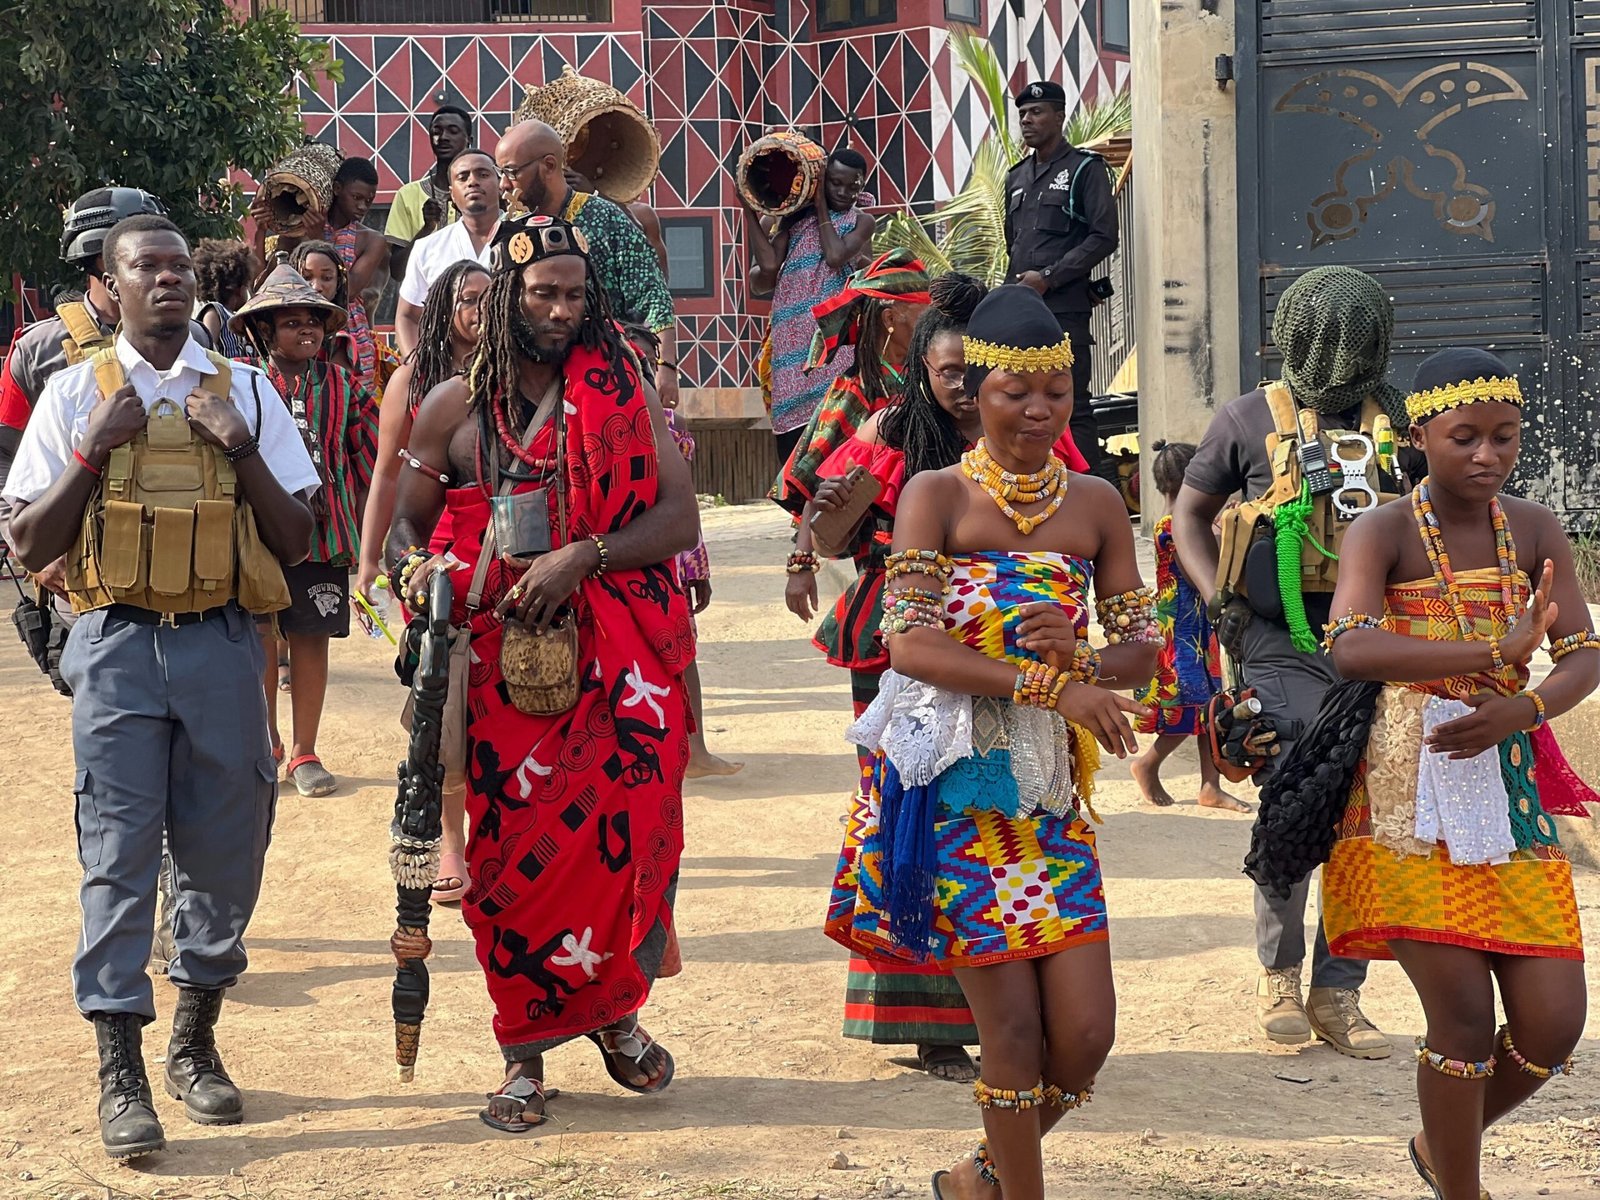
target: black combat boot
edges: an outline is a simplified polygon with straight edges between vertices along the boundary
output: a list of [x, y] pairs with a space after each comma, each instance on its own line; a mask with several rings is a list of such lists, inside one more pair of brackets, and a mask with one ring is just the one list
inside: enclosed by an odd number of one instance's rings
[[142, 1020], [137, 1014], [111, 1013], [92, 1014], [100, 1060], [99, 1077], [101, 1088], [99, 1119], [103, 1147], [110, 1158], [122, 1160], [138, 1158], [164, 1149], [166, 1144], [163, 1130], [153, 1106], [153, 1100], [141, 1052]]
[[241, 1123], [243, 1116], [242, 1096], [225, 1070], [215, 1046], [214, 1028], [219, 1015], [223, 997], [223, 989], [205, 989], [180, 986], [166, 1066], [167, 1091], [170, 1096], [183, 1102], [190, 1120], [207, 1125], [231, 1125]]

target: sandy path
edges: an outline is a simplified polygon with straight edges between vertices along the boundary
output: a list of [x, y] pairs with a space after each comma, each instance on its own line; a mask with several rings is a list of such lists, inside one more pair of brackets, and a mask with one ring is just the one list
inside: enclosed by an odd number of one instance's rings
[[[499, 1072], [486, 999], [467, 935], [452, 910], [435, 919], [434, 991], [416, 1084], [395, 1082], [388, 1005], [393, 894], [385, 860], [400, 695], [384, 650], [360, 637], [338, 646], [323, 756], [346, 785], [328, 800], [281, 799], [263, 903], [249, 936], [252, 968], [223, 1011], [222, 1046], [247, 1095], [248, 1124], [204, 1132], [161, 1096], [171, 1149], [133, 1169], [103, 1159], [94, 1128], [93, 1035], [71, 1007], [67, 970], [77, 931], [68, 713], [6, 632], [0, 639], [0, 678], [12, 720], [0, 781], [7, 823], [2, 862], [12, 901], [0, 911], [4, 1102], [0, 1104], [0, 1197], [475, 1197], [926, 1196], [929, 1173], [971, 1145], [979, 1117], [966, 1090], [897, 1068], [878, 1049], [838, 1037], [845, 956], [817, 931], [855, 761], [839, 734], [848, 715], [846, 679], [811, 650], [800, 625], [781, 608], [783, 529], [774, 512], [758, 506], [707, 513], [717, 597], [701, 628], [713, 747], [749, 764], [739, 778], [690, 784], [679, 920], [686, 971], [654, 994], [648, 1024], [677, 1054], [679, 1081], [661, 1098], [628, 1097], [610, 1083], [587, 1042], [551, 1055], [549, 1078], [565, 1091], [543, 1132], [517, 1141], [485, 1129], [473, 1116]], [[1161, 813], [1141, 807], [1124, 770], [1110, 768], [1099, 804], [1120, 1003], [1119, 1042], [1094, 1101], [1046, 1144], [1053, 1197], [1419, 1197], [1402, 1150], [1416, 1120], [1409, 1046], [1421, 1013], [1394, 965], [1375, 966], [1365, 1005], [1401, 1048], [1387, 1063], [1359, 1064], [1322, 1048], [1271, 1052], [1252, 1035], [1254, 963], [1249, 885], [1239, 871], [1249, 819], [1182, 806]], [[1591, 1072], [1555, 1084], [1492, 1138], [1488, 1184], [1498, 1197], [1594, 1195], [1600, 1173], [1600, 1083]], [[1589, 939], [1600, 939], [1600, 878], [1585, 874], [1579, 887]], [[163, 1019], [148, 1032], [152, 1062], [164, 1048], [171, 989], [157, 983]], [[1193, 756], [1177, 760], [1171, 788], [1182, 798], [1197, 787]], [[1600, 1022], [1592, 1018], [1584, 1049], [1595, 1052]]]

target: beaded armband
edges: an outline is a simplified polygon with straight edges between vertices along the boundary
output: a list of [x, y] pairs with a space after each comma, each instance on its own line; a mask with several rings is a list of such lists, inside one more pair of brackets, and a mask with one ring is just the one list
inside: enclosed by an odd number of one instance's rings
[[926, 589], [909, 587], [888, 594], [885, 598], [884, 611], [880, 624], [880, 632], [885, 636], [904, 633], [913, 628], [923, 627], [942, 630], [944, 626], [943, 606], [939, 595]]
[[1382, 622], [1368, 614], [1349, 613], [1324, 626], [1324, 636], [1322, 644], [1325, 653], [1330, 653], [1337, 638], [1353, 629], [1361, 628], [1372, 629], [1382, 629]]
[[1552, 662], [1558, 662], [1567, 655], [1578, 650], [1591, 649], [1600, 649], [1600, 636], [1589, 630], [1583, 630], [1567, 635], [1550, 643], [1549, 652]]
[[818, 557], [814, 552], [796, 550], [789, 555], [786, 566], [786, 573], [793, 575], [804, 573], [814, 573], [818, 566]]
[[1165, 639], [1157, 617], [1156, 597], [1152, 589], [1146, 587], [1127, 591], [1110, 597], [1099, 599], [1096, 604], [1097, 616], [1110, 644], [1164, 643]]
[[950, 558], [938, 552], [929, 550], [912, 549], [888, 555], [885, 561], [885, 581], [889, 583], [908, 575], [922, 575], [939, 585], [941, 593], [947, 589], [953, 576], [953, 564]]

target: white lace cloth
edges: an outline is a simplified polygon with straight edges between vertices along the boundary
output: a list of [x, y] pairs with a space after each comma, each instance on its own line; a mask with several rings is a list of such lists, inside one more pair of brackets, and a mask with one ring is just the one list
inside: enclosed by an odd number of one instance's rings
[[[1454, 864], [1475, 865], [1505, 862], [1517, 847], [1510, 827], [1509, 800], [1502, 776], [1498, 746], [1467, 759], [1451, 759], [1447, 754], [1430, 752], [1425, 745], [1419, 757], [1415, 833], [1418, 840], [1445, 845]], [[1439, 726], [1474, 711], [1459, 700], [1430, 696], [1422, 711], [1424, 738]]]
[[951, 765], [973, 754], [972, 697], [947, 691], [889, 670], [881, 676], [879, 696], [845, 733], [848, 740], [871, 750], [882, 750], [895, 767], [904, 786], [926, 786]]

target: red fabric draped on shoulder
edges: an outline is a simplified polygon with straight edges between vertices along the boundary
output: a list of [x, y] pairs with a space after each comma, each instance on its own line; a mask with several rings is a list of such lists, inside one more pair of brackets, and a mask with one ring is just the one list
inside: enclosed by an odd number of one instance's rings
[[[496, 1009], [494, 1031], [508, 1057], [524, 1057], [616, 1021], [641, 1008], [660, 967], [683, 840], [681, 787], [688, 756], [688, 708], [681, 677], [694, 652], [687, 606], [671, 562], [585, 579], [573, 601], [579, 628], [580, 697], [572, 710], [552, 717], [523, 714], [510, 703], [498, 664], [503, 625], [492, 609], [522, 573], [497, 559], [488, 569], [482, 608], [472, 617], [467, 802], [474, 831], [467, 851], [472, 884], [463, 906]], [[650, 507], [658, 497], [657, 451], [650, 413], [636, 384], [623, 390], [603, 356], [575, 346], [566, 364], [567, 490], [572, 541], [617, 532]], [[489, 510], [484, 490], [475, 486], [450, 494], [455, 554], [472, 566], [480, 553]], [[532, 443], [549, 457], [554, 442], [553, 421]], [[471, 570], [454, 573], [459, 598], [464, 596]], [[554, 544], [558, 506], [549, 503]]]

